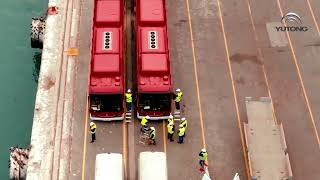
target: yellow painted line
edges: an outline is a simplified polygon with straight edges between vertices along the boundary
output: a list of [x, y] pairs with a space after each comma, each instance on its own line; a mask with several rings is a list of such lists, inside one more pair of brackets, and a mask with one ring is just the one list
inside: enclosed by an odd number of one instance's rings
[[164, 119], [162, 125], [163, 123], [163, 138], [164, 148], [164, 152], [167, 153], [167, 146], [166, 142], [167, 144], [166, 135], [166, 122]]
[[124, 166], [125, 178], [129, 177], [128, 176], [127, 171], [127, 132], [126, 134], [127, 130], [126, 121], [124, 118], [122, 125], [123, 123], [123, 160]]
[[[315, 123], [314, 117], [312, 111], [307, 94], [305, 88], [301, 73], [297, 60], [295, 52], [293, 48], [293, 46], [291, 40], [290, 35], [287, 31], [286, 34], [289, 42], [289, 44], [293, 57], [294, 62], [296, 67], [297, 72], [300, 82], [303, 92], [304, 97], [308, 108], [312, 123], [312, 124], [314, 131], [318, 144], [318, 145], [320, 149], [320, 141], [317, 129]], [[278, 7], [280, 11], [281, 15], [282, 17], [283, 15], [283, 13], [280, 2], [281, 1], [277, 0]], [[286, 26], [286, 23], [285, 24]]]
[[84, 134], [83, 149], [82, 165], [82, 180], [85, 180], [85, 170], [86, 154], [87, 138], [87, 134], [88, 128], [87, 130], [88, 122], [88, 107], [87, 109], [88, 105], [88, 97], [87, 95], [86, 108], [85, 120], [84, 127]]
[[[277, 119], [276, 114], [276, 112], [274, 106], [273, 99], [271, 94], [270, 87], [268, 80], [267, 75], [264, 64], [262, 67], [262, 68], [264, 76], [264, 77], [266, 84], [268, 92], [269, 97], [271, 101], [271, 105], [273, 114], [274, 120], [277, 124], [280, 123]], [[262, 55], [261, 49], [259, 47], [258, 52], [259, 56], [263, 59], [261, 60], [264, 61], [264, 59]]]
[[[271, 93], [266, 71], [264, 64], [265, 60], [262, 54], [261, 49], [261, 48], [257, 46], [258, 54], [258, 55], [261, 59], [262, 63], [262, 69], [264, 76], [265, 81], [266, 83], [268, 94], [268, 95], [271, 100], [272, 109], [274, 118], [276, 123], [279, 123], [276, 117], [275, 110]], [[254, 37], [257, 44], [259, 40], [257, 33], [253, 18], [253, 13], [252, 15], [251, 6], [249, 0], [246, 0], [250, 17], [250, 19], [252, 27], [254, 33]]]
[[307, 3], [312, 17], [315, 24], [316, 28], [318, 32], [319, 37], [320, 35], [320, 31], [319, 26], [316, 20], [313, 9], [309, 0], [307, 0]]
[[205, 138], [203, 118], [201, 104], [200, 92], [199, 87], [198, 75], [197, 68], [196, 59], [195, 50], [193, 34], [192, 25], [192, 21], [190, 13], [189, 0], [186, 0], [187, 8], [188, 19], [189, 25], [190, 36], [191, 40], [192, 52], [193, 62], [194, 68], [194, 72], [196, 83], [196, 88], [198, 104], [199, 112], [200, 122], [201, 128], [202, 142], [203, 148], [206, 148], [206, 143]]
[[245, 162], [246, 171], [248, 179], [250, 179], [250, 174], [249, 170], [248, 159], [245, 146], [244, 134], [241, 123], [239, 110], [237, 97], [234, 80], [232, 70], [230, 58], [229, 48], [228, 47], [225, 29], [224, 25], [224, 21], [222, 16], [222, 12], [220, 2], [220, 0], [217, 0], [218, 5], [219, 15], [221, 23], [222, 30], [224, 39], [224, 43], [228, 62], [229, 73], [231, 78], [234, 101], [236, 109], [238, 125], [238, 127], [240, 131], [240, 135], [242, 147], [243, 155]]

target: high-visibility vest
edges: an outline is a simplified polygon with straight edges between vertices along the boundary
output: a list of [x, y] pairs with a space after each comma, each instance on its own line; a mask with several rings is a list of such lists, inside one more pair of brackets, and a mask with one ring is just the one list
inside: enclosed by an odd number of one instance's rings
[[207, 152], [200, 152], [199, 155], [199, 159], [202, 160], [206, 160], [208, 155]]
[[96, 133], [96, 124], [92, 124], [94, 125], [90, 126], [91, 134], [92, 134]]
[[184, 136], [185, 132], [186, 129], [184, 127], [180, 127], [179, 129], [178, 136]]
[[168, 132], [169, 134], [173, 134], [174, 132], [174, 125], [172, 124], [168, 124], [167, 126]]
[[155, 130], [151, 130], [149, 136], [149, 138], [154, 140], [156, 136], [155, 132], [156, 134]]
[[145, 126], [147, 124], [148, 120], [147, 121], [146, 117], [142, 117], [141, 124], [143, 126]]
[[168, 118], [167, 122], [168, 120], [168, 124], [169, 123], [173, 122], [173, 118]]
[[183, 94], [182, 92], [178, 92], [176, 95], [174, 102], [175, 101], [176, 102], [180, 102]]
[[125, 93], [126, 98], [126, 102], [129, 103], [133, 102], [132, 101], [132, 94], [130, 93]]
[[182, 120], [180, 124], [183, 125], [184, 128], [187, 128], [187, 120], [183, 120], [183, 122]]

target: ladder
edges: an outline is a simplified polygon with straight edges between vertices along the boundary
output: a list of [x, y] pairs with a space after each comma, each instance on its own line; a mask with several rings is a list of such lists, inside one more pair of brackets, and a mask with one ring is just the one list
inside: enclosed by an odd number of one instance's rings
[[174, 121], [180, 121], [181, 119], [181, 114], [180, 110], [175, 110], [174, 113], [173, 118], [174, 116]]
[[140, 144], [144, 145], [148, 142], [149, 138], [149, 134], [146, 132], [141, 132], [139, 142]]
[[125, 114], [125, 120], [127, 123], [131, 122], [132, 116], [132, 111], [127, 111]]

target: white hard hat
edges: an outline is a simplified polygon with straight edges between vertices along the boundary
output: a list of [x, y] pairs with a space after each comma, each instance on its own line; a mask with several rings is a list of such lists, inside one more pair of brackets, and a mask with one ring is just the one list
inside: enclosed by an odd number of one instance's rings
[[93, 126], [95, 124], [92, 122], [90, 122], [90, 126]]
[[179, 127], [183, 127], [182, 123], [181, 125], [180, 123]]
[[206, 149], [203, 149], [200, 151], [205, 152], [206, 152]]
[[178, 92], [182, 91], [180, 89], [176, 89], [177, 93]]
[[155, 128], [154, 127], [150, 127], [151, 130], [155, 130]]
[[170, 114], [169, 117], [171, 119], [174, 117]]
[[130, 93], [131, 91], [131, 89], [129, 89], [126, 91]]
[[171, 120], [171, 122], [169, 122], [169, 125], [173, 125], [174, 124]]
[[150, 119], [150, 116], [147, 115], [146, 118], [149, 119]]
[[184, 117], [181, 118], [182, 122], [183, 121], [187, 119]]

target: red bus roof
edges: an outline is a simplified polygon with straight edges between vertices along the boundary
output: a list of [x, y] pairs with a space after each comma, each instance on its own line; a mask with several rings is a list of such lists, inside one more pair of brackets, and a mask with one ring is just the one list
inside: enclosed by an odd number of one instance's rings
[[90, 94], [113, 94], [123, 93], [124, 87], [124, 71], [123, 48], [124, 44], [123, 39], [123, 7], [124, 5], [123, 0], [97, 0], [95, 3], [95, 8], [93, 30], [93, 34], [91, 56], [91, 60], [90, 81], [89, 90]]
[[138, 20], [140, 25], [153, 24], [160, 24], [164, 25], [166, 20], [165, 17], [165, 11], [164, 6], [165, 8], [164, 0], [139, 0], [138, 6], [139, 8], [139, 18]]
[[98, 0], [96, 4], [95, 17], [95, 23], [100, 24], [115, 24], [120, 25], [122, 16], [121, 7], [122, 9], [121, 5], [122, 5], [120, 0], [108, 0], [106, 1], [102, 0]]
[[137, 27], [137, 68], [138, 91], [148, 93], [156, 93], [171, 92], [172, 88], [171, 77], [171, 73], [169, 53], [168, 46], [168, 38], [166, 22], [166, 13], [164, 8], [165, 4], [164, 0], [138, 0], [137, 3], [138, 14]]

